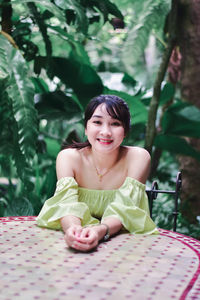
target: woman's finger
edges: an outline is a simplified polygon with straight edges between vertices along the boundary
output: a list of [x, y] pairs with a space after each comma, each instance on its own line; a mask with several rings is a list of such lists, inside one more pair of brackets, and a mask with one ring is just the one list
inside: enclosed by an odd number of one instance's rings
[[90, 228], [89, 227], [85, 227], [85, 229], [84, 227], [81, 233], [80, 238], [86, 238], [90, 236]]
[[85, 252], [87, 252], [95, 248], [98, 244], [98, 242], [96, 241], [92, 243], [88, 244], [87, 243], [83, 243], [76, 241], [74, 241], [72, 245], [73, 248], [80, 251]]
[[81, 235], [83, 228], [81, 226], [77, 226], [75, 229], [75, 230], [74, 234], [76, 238], [79, 238]]
[[95, 242], [99, 243], [98, 242], [98, 236], [94, 229], [88, 228], [83, 228], [80, 238], [77, 240], [82, 243], [91, 244]]
[[72, 247], [73, 242], [76, 240], [77, 240], [77, 236], [81, 235], [78, 233], [81, 232], [82, 228], [81, 226], [77, 225], [73, 225], [71, 226], [66, 230], [64, 238], [68, 246]]

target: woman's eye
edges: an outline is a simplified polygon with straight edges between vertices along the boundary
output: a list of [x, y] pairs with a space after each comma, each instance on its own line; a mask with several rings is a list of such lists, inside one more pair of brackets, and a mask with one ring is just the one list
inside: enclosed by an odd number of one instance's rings
[[122, 125], [118, 122], [113, 122], [112, 125], [115, 126], [120, 126]]
[[99, 121], [93, 121], [94, 124], [96, 124], [100, 125], [102, 123]]

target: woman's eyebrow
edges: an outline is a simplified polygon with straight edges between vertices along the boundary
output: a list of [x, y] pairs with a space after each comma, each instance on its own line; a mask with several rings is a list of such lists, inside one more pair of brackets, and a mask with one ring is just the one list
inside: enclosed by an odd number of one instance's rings
[[[99, 115], [93, 115], [92, 118], [103, 118], [103, 116]], [[120, 120], [111, 116], [110, 116], [112, 120], [116, 120], [120, 122], [122, 122]]]
[[102, 118], [102, 116], [98, 115], [93, 115], [92, 118], [98, 117], [96, 118]]

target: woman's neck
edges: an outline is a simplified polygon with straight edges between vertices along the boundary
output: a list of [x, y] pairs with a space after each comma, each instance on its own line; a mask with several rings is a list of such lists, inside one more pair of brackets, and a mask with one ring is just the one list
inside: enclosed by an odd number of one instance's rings
[[96, 150], [91, 149], [91, 161], [95, 168], [99, 171], [104, 171], [113, 168], [119, 160], [120, 158], [120, 154], [121, 152], [119, 147], [115, 152], [109, 153], [101, 153], [94, 151]]

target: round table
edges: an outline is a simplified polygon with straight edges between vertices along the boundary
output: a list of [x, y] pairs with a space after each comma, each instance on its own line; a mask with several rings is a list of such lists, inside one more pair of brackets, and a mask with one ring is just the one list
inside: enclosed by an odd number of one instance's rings
[[120, 234], [101, 244], [95, 251], [88, 253], [80, 253], [67, 247], [63, 239], [63, 232], [36, 227], [35, 217], [9, 217], [0, 219], [0, 300], [7, 300], [31, 299], [52, 300], [84, 299], [88, 300], [135, 299], [143, 300], [166, 299], [200, 299], [200, 242], [190, 237], [166, 230], [159, 229], [161, 235], [146, 236], [142, 235]]

